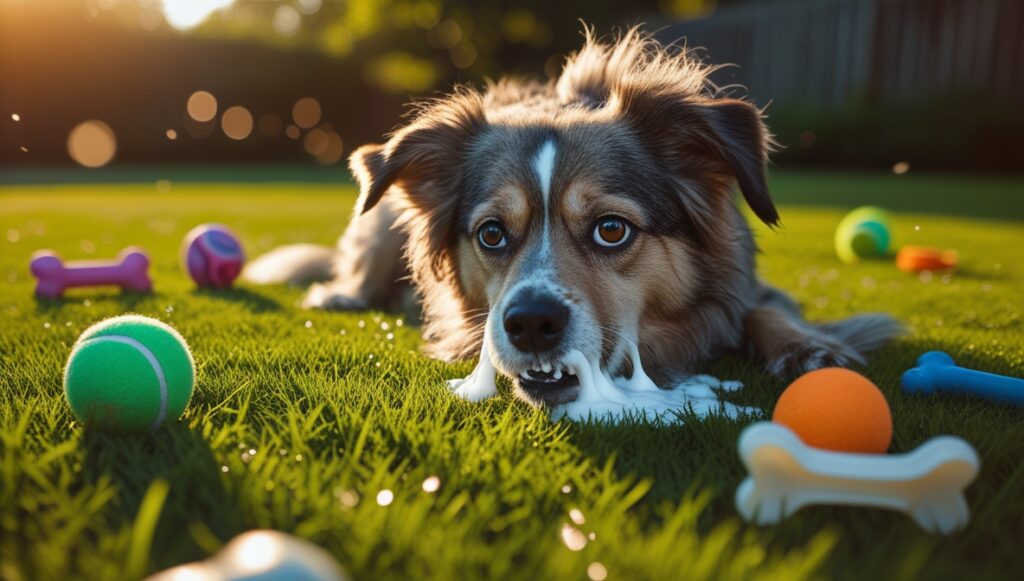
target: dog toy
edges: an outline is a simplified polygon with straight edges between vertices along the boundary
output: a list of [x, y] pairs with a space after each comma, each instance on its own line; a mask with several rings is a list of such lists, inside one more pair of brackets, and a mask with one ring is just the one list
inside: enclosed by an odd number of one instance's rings
[[839, 368], [826, 368], [812, 371], [800, 377], [788, 386], [777, 402], [772, 420], [791, 429], [809, 446], [836, 451], [884, 454], [890, 445], [893, 429], [891, 412], [883, 394], [871, 381], [856, 372]]
[[896, 255], [896, 265], [898, 269], [907, 272], [934, 271], [954, 268], [958, 261], [958, 253], [953, 250], [941, 250], [934, 248], [914, 246], [903, 246]]
[[192, 229], [186, 236], [183, 242], [181, 256], [182, 266], [200, 288], [213, 288], [220, 289], [229, 288], [241, 272], [245, 259], [242, 247], [236, 235], [225, 226], [218, 224], [203, 224]]
[[33, 254], [30, 265], [30, 270], [37, 280], [36, 292], [38, 296], [49, 298], [60, 298], [67, 288], [90, 286], [118, 286], [125, 290], [141, 292], [151, 292], [152, 283], [148, 275], [149, 258], [141, 248], [131, 247], [123, 250], [115, 261], [81, 261], [64, 263], [56, 253], [48, 250], [40, 250]]
[[177, 331], [160, 321], [139, 315], [124, 315], [102, 321], [85, 330], [73, 346], [64, 374], [64, 392], [74, 414], [84, 424], [119, 431], [155, 429], [166, 421], [179, 418], [191, 398], [195, 374], [194, 361], [185, 341]]
[[194, 579], [206, 581], [246, 581], [278, 579], [309, 581], [342, 581], [348, 578], [333, 557], [323, 549], [305, 540], [281, 532], [270, 530], [254, 530], [236, 537], [211, 558], [207, 560], [171, 568], [148, 577], [145, 581], [176, 581], [186, 579]]
[[959, 367], [947, 353], [937, 351], [923, 353], [918, 359], [916, 366], [903, 374], [901, 378], [901, 387], [905, 393], [931, 394], [936, 391], [979, 396], [1010, 404], [1024, 405], [1024, 379], [1010, 377]]
[[890, 219], [884, 210], [870, 206], [865, 206], [852, 211], [843, 218], [837, 228], [834, 237], [835, 249], [840, 259], [845, 263], [853, 263], [863, 258], [878, 257], [884, 256], [889, 250], [891, 239]]
[[969, 519], [969, 509], [962, 491], [977, 477], [981, 465], [976, 451], [964, 440], [949, 435], [933, 438], [909, 453], [898, 455], [883, 455], [834, 452], [810, 448], [786, 427], [770, 422], [760, 422], [747, 427], [738, 439], [739, 456], [750, 473], [737, 490], [735, 500], [737, 509], [744, 520], [761, 525], [776, 523], [806, 506], [828, 504], [887, 508], [905, 512], [923, 529], [929, 532], [947, 534], [964, 527]]

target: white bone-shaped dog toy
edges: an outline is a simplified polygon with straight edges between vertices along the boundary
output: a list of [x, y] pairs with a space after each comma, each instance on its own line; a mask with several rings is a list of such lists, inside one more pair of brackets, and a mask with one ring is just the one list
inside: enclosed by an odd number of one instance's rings
[[759, 422], [746, 428], [738, 440], [739, 455], [750, 474], [736, 491], [736, 507], [744, 520], [761, 525], [776, 523], [805, 506], [827, 504], [881, 507], [906, 512], [925, 531], [948, 534], [964, 527], [969, 519], [969, 510], [963, 491], [977, 476], [981, 464], [974, 448], [962, 439], [950, 436], [935, 437], [911, 452], [900, 455], [884, 455], [835, 452], [808, 447], [787, 427], [769, 422]]

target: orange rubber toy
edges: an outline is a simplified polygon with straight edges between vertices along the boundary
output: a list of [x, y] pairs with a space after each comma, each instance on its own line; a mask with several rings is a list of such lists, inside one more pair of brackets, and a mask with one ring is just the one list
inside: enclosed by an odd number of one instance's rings
[[896, 267], [905, 272], [935, 271], [949, 269], [956, 266], [958, 259], [958, 253], [953, 250], [942, 250], [928, 247], [912, 246], [904, 246], [898, 252], [896, 258]]
[[891, 412], [884, 395], [871, 381], [856, 372], [839, 368], [826, 368], [809, 372], [796, 380], [783, 392], [776, 405], [772, 420], [792, 430], [809, 446], [841, 452], [884, 454], [891, 443], [893, 428]]

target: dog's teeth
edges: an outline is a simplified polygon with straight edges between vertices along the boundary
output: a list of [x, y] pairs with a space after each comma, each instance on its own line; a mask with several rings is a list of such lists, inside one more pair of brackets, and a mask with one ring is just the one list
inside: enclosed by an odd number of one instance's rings
[[522, 379], [524, 379], [529, 380], [530, 378], [528, 371], [521, 371], [519, 375]]
[[552, 369], [552, 367], [550, 363], [546, 363], [542, 364], [541, 369], [543, 373], [550, 373]]
[[555, 369], [553, 376], [555, 380], [559, 380], [562, 378], [563, 372], [561, 367]]

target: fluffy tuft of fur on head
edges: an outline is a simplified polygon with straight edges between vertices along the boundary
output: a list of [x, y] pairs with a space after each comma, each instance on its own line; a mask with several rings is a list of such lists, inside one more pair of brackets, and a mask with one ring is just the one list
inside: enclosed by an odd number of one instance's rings
[[682, 47], [665, 47], [634, 26], [610, 44], [603, 43], [595, 36], [592, 28], [584, 28], [585, 43], [581, 50], [569, 57], [556, 83], [556, 94], [561, 105], [578, 105], [590, 108], [603, 107], [615, 93], [631, 86], [638, 84], [683, 98], [714, 97], [719, 90], [707, 78], [716, 69], [705, 64], [690, 51]]

